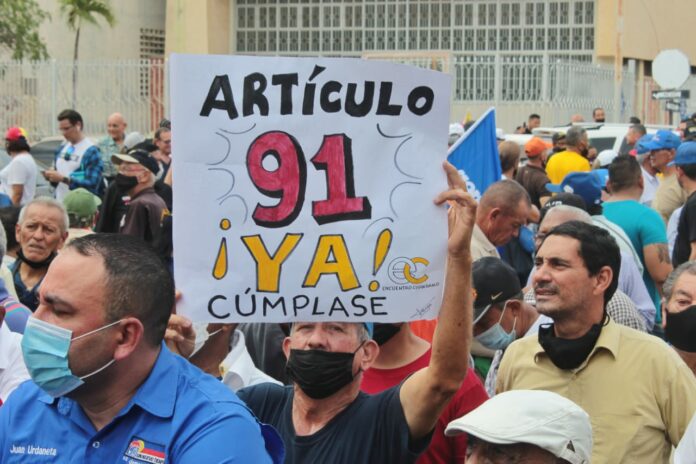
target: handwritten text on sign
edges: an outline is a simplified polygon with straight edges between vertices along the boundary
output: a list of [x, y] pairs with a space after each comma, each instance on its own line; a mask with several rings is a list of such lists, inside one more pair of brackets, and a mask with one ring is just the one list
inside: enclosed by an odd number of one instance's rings
[[402, 321], [436, 317], [441, 301], [446, 251], [446, 212], [431, 201], [446, 186], [441, 164], [445, 156], [449, 106], [449, 77], [440, 73], [400, 65], [352, 59], [277, 58], [175, 55], [171, 61], [171, 83], [175, 203], [174, 238], [176, 283], [183, 295], [183, 314], [197, 321], [223, 321], [274, 322], [300, 320]]

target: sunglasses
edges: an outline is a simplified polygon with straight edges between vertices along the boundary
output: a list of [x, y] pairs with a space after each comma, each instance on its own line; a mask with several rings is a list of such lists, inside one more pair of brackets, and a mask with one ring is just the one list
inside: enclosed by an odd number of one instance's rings
[[63, 155], [63, 159], [66, 161], [70, 161], [72, 159], [72, 155], [73, 155], [75, 151], [75, 147], [71, 145], [65, 151]]

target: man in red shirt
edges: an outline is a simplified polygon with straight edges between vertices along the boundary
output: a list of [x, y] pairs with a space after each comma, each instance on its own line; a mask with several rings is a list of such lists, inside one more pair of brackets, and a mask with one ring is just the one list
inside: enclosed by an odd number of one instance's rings
[[[360, 390], [369, 394], [375, 394], [399, 384], [411, 374], [429, 365], [431, 354], [431, 344], [412, 333], [409, 323], [391, 324], [383, 324], [375, 323], [373, 339], [380, 345], [379, 354], [374, 364], [364, 372]], [[466, 434], [450, 437], [445, 437], [444, 432], [449, 422], [475, 409], [489, 398], [482, 383], [471, 367], [459, 390], [442, 412], [437, 422], [430, 445], [417, 461], [418, 464], [463, 463], [466, 457], [467, 445]]]

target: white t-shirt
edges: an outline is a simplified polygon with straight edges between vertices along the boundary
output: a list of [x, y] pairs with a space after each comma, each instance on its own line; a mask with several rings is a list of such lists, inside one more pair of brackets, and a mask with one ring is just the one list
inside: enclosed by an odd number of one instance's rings
[[280, 382], [264, 373], [255, 366], [251, 357], [247, 350], [243, 333], [236, 329], [231, 338], [231, 349], [229, 353], [220, 365], [220, 371], [223, 383], [235, 392], [242, 388], [262, 383], [273, 383], [278, 385], [282, 385]]
[[671, 257], [672, 255], [678, 233], [678, 225], [683, 207], [683, 205], [674, 210], [669, 219], [667, 226], [667, 232], [669, 251]]
[[[85, 151], [94, 145], [92, 141], [85, 137], [83, 140], [74, 145], [68, 142], [63, 147], [56, 160], [56, 170], [64, 176], [69, 177], [71, 173], [79, 168]], [[57, 186], [55, 192], [56, 199], [62, 202], [65, 196], [69, 191], [69, 186], [61, 181]]]
[[26, 380], [30, 378], [24, 362], [21, 347], [21, 343], [22, 335], [11, 332], [7, 326], [4, 324], [0, 326], [0, 399], [4, 403], [12, 392], [22, 383]]
[[695, 414], [682, 437], [682, 438], [674, 453], [673, 460], [674, 464], [696, 464], [696, 414]]
[[12, 185], [23, 185], [23, 194], [19, 205], [24, 205], [33, 199], [36, 191], [37, 167], [33, 158], [27, 151], [14, 156], [6, 167], [0, 171], [0, 192], [12, 197]]
[[651, 207], [652, 202], [655, 196], [655, 194], [659, 185], [659, 181], [657, 177], [652, 175], [648, 172], [641, 166], [641, 168], [644, 186], [643, 192], [639, 201], [642, 204]]

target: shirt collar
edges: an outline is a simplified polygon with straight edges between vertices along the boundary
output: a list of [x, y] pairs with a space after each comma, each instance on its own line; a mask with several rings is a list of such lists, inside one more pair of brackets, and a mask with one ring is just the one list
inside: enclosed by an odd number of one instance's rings
[[10, 354], [14, 349], [10, 346], [15, 342], [15, 338], [5, 323], [0, 324], [0, 370], [7, 369], [11, 367], [9, 358]]
[[497, 254], [497, 249], [489, 240], [478, 224], [474, 224], [473, 235], [475, 240], [481, 243], [485, 247], [486, 252], [490, 253], [495, 250]]
[[147, 411], [154, 415], [165, 418], [172, 416], [175, 402], [179, 371], [175, 363], [174, 355], [166, 346], [162, 341], [160, 352], [152, 370], [146, 380], [136, 393], [133, 399], [132, 403], [137, 404]]
[[[603, 326], [596, 343], [594, 347], [587, 358], [578, 369], [582, 369], [595, 354], [600, 350], [606, 350], [612, 354], [615, 359], [618, 355], [619, 351], [620, 339], [619, 326], [608, 316], [608, 322]], [[540, 356], [546, 356], [544, 350], [537, 341], [535, 353], [535, 361], [538, 361]]]
[[130, 198], [131, 201], [140, 196], [146, 193], [156, 193], [154, 189], [154, 187], [148, 187], [144, 189], [132, 196]]
[[221, 376], [223, 377], [223, 383], [229, 376], [237, 376], [241, 382], [241, 387], [249, 386], [252, 377], [256, 368], [246, 348], [244, 335], [240, 330], [235, 330], [230, 343], [230, 351], [220, 365]]
[[[126, 413], [136, 404], [153, 415], [164, 418], [172, 417], [178, 381], [178, 371], [173, 355], [162, 341], [159, 355], [150, 373], [145, 381], [138, 389], [135, 395], [117, 416], [121, 416]], [[54, 404], [58, 399], [62, 403], [66, 402], [75, 403], [72, 399], [66, 397], [54, 398], [42, 390], [37, 399], [47, 404]]]

